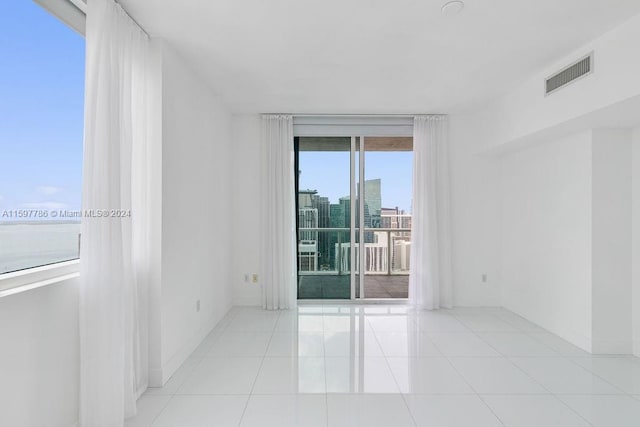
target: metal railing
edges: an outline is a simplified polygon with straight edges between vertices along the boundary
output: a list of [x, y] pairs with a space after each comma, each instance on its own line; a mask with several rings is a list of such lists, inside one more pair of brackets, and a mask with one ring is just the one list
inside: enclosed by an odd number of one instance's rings
[[305, 237], [298, 242], [298, 272], [303, 275], [338, 275], [349, 274], [353, 264], [358, 274], [359, 258], [362, 246], [364, 247], [365, 261], [365, 275], [409, 275], [409, 264], [411, 244], [411, 228], [364, 228], [365, 240], [363, 245], [355, 242], [355, 259], [351, 260], [351, 250], [352, 242], [349, 242], [350, 228], [327, 228], [305, 227], [299, 229], [299, 235]]

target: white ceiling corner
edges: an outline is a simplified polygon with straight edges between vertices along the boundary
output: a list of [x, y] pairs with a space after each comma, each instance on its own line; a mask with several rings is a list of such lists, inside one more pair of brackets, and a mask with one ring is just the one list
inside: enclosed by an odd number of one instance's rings
[[165, 38], [204, 76], [235, 112], [358, 113], [450, 113], [463, 110], [495, 97], [540, 69], [640, 12], [640, 0], [466, 0], [464, 12], [454, 17], [445, 17], [439, 12], [444, 0], [269, 0], [156, 0], [150, 1], [120, 0], [127, 10], [149, 33]]

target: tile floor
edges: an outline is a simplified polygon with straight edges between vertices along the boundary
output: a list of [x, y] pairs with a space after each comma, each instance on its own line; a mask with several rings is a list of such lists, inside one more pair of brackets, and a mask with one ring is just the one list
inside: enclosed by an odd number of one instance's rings
[[150, 389], [139, 399], [139, 415], [127, 421], [126, 426], [368, 426], [418, 426], [441, 427], [525, 426], [540, 427], [601, 426], [605, 427], [640, 426], [640, 359], [632, 357], [593, 356], [514, 314], [502, 309], [460, 309], [426, 312], [399, 305], [326, 305], [302, 305], [295, 311], [268, 312], [255, 308], [234, 308], [163, 387]]

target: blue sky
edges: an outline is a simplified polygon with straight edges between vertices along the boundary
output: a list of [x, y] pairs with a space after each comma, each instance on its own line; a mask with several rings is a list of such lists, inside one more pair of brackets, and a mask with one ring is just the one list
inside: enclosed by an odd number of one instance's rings
[[[412, 184], [412, 152], [365, 152], [365, 180], [381, 178], [381, 185], [382, 207], [392, 208], [397, 206], [407, 212], [411, 212]], [[329, 197], [331, 203], [338, 203], [338, 198], [349, 195], [350, 165], [349, 152], [300, 152], [299, 163], [300, 176], [299, 181], [299, 188], [317, 190], [319, 195]]]
[[29, 208], [44, 209], [80, 209], [81, 192], [84, 79], [84, 38], [51, 15], [31, 0], [13, 0], [4, 3], [0, 16], [0, 176], [0, 210]]

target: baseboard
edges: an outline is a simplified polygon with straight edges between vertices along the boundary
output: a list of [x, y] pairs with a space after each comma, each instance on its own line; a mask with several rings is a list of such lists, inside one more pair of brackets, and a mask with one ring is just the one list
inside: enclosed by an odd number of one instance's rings
[[520, 316], [530, 322], [542, 328], [546, 331], [558, 336], [563, 339], [585, 351], [591, 354], [593, 344], [591, 338], [567, 328], [561, 328], [555, 327], [544, 322], [540, 322], [513, 308], [514, 307], [504, 306], [504, 309], [508, 310]]
[[213, 317], [202, 327], [196, 332], [190, 340], [165, 363], [163, 364], [162, 369], [150, 371], [150, 386], [157, 387], [162, 387], [180, 367], [202, 342], [204, 339], [230, 311], [232, 304], [228, 304], [218, 315]]
[[592, 345], [592, 354], [617, 355], [626, 355], [633, 354], [634, 347], [632, 342], [625, 340], [593, 340]]
[[233, 299], [233, 306], [261, 306], [262, 302], [260, 297], [237, 297]]
[[615, 355], [628, 355], [633, 353], [633, 347], [631, 343], [627, 341], [615, 340], [593, 340], [592, 349], [592, 354]]
[[163, 374], [162, 376], [163, 370], [161, 369], [150, 369], [149, 372], [149, 387], [162, 387], [164, 383], [163, 382]]
[[564, 339], [570, 343], [585, 351], [589, 353], [593, 353], [593, 343], [592, 339], [586, 336], [576, 332], [569, 330], [555, 330], [547, 328], [542, 326], [548, 331]]

